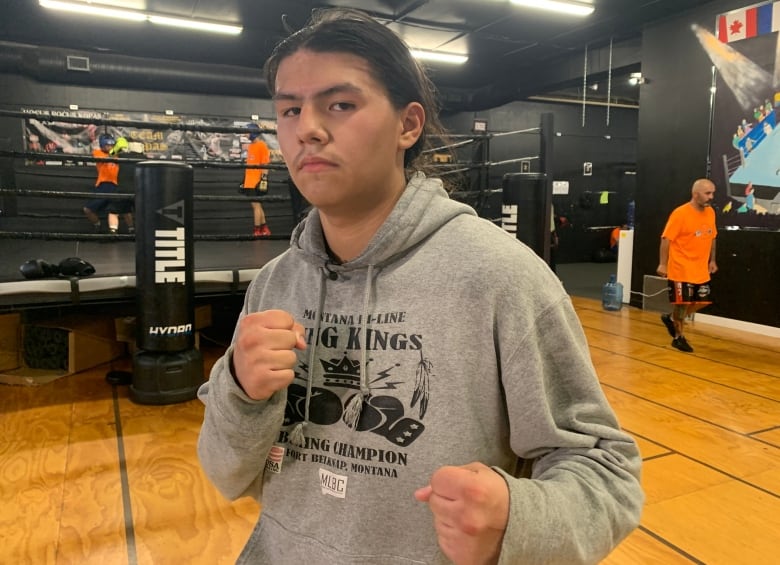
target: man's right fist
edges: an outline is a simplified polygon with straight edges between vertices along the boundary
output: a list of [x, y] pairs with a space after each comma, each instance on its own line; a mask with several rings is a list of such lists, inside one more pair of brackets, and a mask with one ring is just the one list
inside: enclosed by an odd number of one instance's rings
[[268, 310], [247, 315], [239, 321], [236, 338], [233, 349], [232, 365], [235, 378], [248, 396], [255, 400], [267, 400], [277, 391], [286, 388], [294, 380], [294, 368], [297, 362], [297, 356], [294, 349], [305, 350], [304, 327], [295, 321], [292, 315], [283, 310]]

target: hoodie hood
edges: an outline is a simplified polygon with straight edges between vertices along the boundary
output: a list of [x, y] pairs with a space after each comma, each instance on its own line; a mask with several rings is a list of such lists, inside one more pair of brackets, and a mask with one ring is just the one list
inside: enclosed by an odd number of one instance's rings
[[454, 218], [461, 215], [476, 215], [475, 211], [467, 205], [449, 199], [440, 179], [427, 178], [421, 173], [416, 173], [408, 183], [394, 209], [359, 256], [341, 265], [335, 265], [328, 256], [318, 210], [314, 209], [294, 230], [291, 240], [292, 252], [301, 253], [305, 260], [319, 266], [325, 267], [329, 273], [367, 268], [370, 265], [378, 267], [392, 261], [394, 257], [417, 245], [435, 231]]
[[[290, 251], [320, 270], [318, 312], [322, 313], [327, 291], [326, 278], [334, 281], [343, 276], [348, 277], [349, 271], [366, 270], [366, 280], [363, 296], [360, 336], [367, 336], [367, 321], [371, 312], [372, 287], [375, 277], [382, 267], [392, 262], [423, 241], [448, 222], [461, 215], [476, 216], [476, 212], [469, 206], [449, 199], [440, 179], [430, 179], [418, 172], [410, 180], [393, 210], [370, 241], [365, 250], [356, 258], [342, 264], [336, 264], [329, 258], [318, 209], [312, 210], [293, 232]], [[362, 347], [360, 363], [360, 391], [353, 396], [346, 405], [344, 419], [348, 426], [355, 428], [359, 420], [363, 403], [371, 394], [367, 373], [366, 349]], [[291, 443], [301, 446], [305, 443], [305, 428], [309, 419], [309, 411], [312, 393], [312, 377], [308, 376], [304, 420], [292, 430], [290, 437]], [[309, 367], [314, 367], [317, 353], [316, 346], [309, 349]], [[315, 320], [314, 335], [319, 335], [320, 315]]]

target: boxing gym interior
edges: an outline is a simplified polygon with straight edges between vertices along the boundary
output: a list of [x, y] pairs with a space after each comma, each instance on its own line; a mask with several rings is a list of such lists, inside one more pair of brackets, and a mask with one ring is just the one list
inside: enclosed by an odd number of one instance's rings
[[[247, 286], [260, 268], [287, 249], [293, 228], [309, 208], [290, 178], [276, 143], [274, 113], [261, 68], [275, 44], [307, 21], [312, 9], [335, 5], [363, 9], [400, 34], [423, 59], [440, 97], [442, 121], [450, 133], [426, 155], [461, 200], [532, 248], [559, 276], [583, 325], [601, 385], [623, 428], [637, 440], [642, 456], [646, 503], [640, 526], [602, 562], [609, 564], [773, 564], [780, 550], [780, 183], [776, 126], [780, 108], [780, 3], [739, 0], [560, 0], [585, 16], [544, 11], [507, 0], [382, 0], [325, 2], [272, 0], [105, 2], [26, 0], [4, 4], [0, 33], [0, 563], [233, 564], [263, 509], [253, 500], [226, 501], [208, 481], [197, 462], [196, 443], [204, 408], [194, 395], [230, 342]], [[702, 176], [714, 180], [718, 231], [714, 302], [687, 322], [693, 354], [674, 350], [659, 315], [669, 310], [666, 280], [656, 276], [660, 237], [670, 211], [689, 200], [691, 183]], [[82, 208], [94, 195], [98, 139], [125, 139], [140, 150], [136, 157], [110, 156], [130, 176], [109, 199], [134, 203], [134, 229], [121, 217], [116, 233], [88, 221]], [[250, 123], [258, 127], [271, 152], [266, 192], [242, 188]], [[182, 283], [176, 292], [157, 288], [154, 263], [175, 256]], [[159, 16], [223, 26], [216, 32], [153, 24]], [[137, 331], [140, 325], [187, 335], [163, 346]], [[258, 237], [253, 231], [251, 201], [262, 202], [270, 234]], [[621, 286], [617, 301], [607, 304], [604, 287], [612, 275]], [[774, 13], [765, 26], [755, 13]]]

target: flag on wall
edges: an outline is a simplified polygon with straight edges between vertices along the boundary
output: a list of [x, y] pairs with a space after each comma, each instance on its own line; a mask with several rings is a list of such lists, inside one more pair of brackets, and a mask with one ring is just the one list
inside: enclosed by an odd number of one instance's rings
[[780, 1], [754, 5], [750, 7], [732, 11], [719, 15], [717, 21], [718, 37], [721, 42], [728, 43], [774, 32], [780, 31]]

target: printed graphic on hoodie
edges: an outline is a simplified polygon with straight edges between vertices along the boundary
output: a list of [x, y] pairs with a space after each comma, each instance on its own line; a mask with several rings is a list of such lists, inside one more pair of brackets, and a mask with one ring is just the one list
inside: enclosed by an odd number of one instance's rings
[[[324, 313], [316, 340], [313, 335], [314, 328], [306, 328], [307, 347], [315, 347], [316, 366], [314, 370], [301, 360], [296, 371], [296, 379], [288, 388], [284, 424], [287, 430], [280, 433], [279, 443], [288, 443], [290, 428], [306, 418], [307, 380], [314, 373], [309, 401], [308, 422], [322, 426], [347, 426], [344, 416], [346, 407], [353, 396], [360, 393], [362, 375], [361, 364], [361, 349], [366, 346], [366, 376], [371, 395], [365, 398], [355, 431], [379, 435], [389, 441], [388, 450], [371, 449], [307, 436], [303, 449], [320, 453], [304, 453], [294, 446], [287, 446], [287, 455], [296, 459], [312, 461], [342, 470], [366, 471], [334, 457], [363, 460], [372, 463], [405, 465], [405, 455], [396, 451], [412, 444], [426, 430], [423, 422], [428, 406], [430, 393], [429, 386], [433, 371], [432, 363], [424, 356], [422, 336], [397, 330], [406, 320], [406, 312], [368, 316], [366, 327], [366, 339], [362, 338], [361, 315], [340, 315]], [[375, 366], [371, 354], [376, 351], [395, 354], [390, 365]], [[312, 319], [315, 314], [308, 310], [303, 318]], [[393, 330], [382, 329], [382, 324], [388, 324]]]

